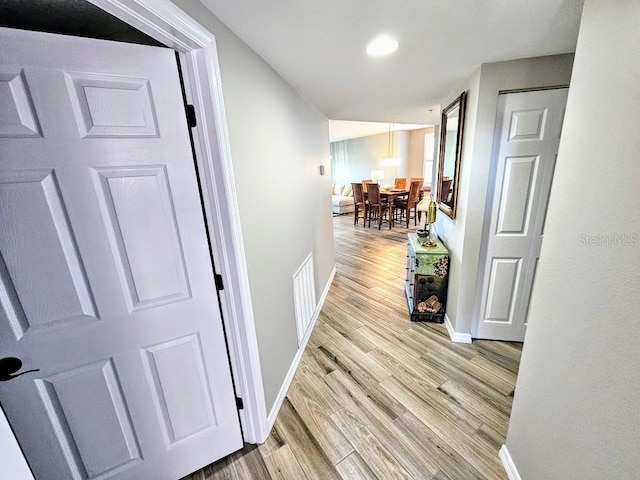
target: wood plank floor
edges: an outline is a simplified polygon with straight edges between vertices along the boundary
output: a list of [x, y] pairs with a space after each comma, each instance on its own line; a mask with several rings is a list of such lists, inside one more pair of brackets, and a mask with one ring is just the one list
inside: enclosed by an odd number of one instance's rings
[[481, 479], [507, 479], [498, 457], [498, 450], [505, 440], [521, 350], [520, 343], [475, 341], [470, 345], [451, 343], [443, 325], [410, 322], [403, 290], [406, 256], [406, 229], [396, 226], [391, 230], [353, 226], [353, 216], [334, 216], [337, 273], [288, 394], [269, 438], [262, 446], [252, 445], [189, 476], [187, 480], [240, 479], [423, 479], [446, 480]]

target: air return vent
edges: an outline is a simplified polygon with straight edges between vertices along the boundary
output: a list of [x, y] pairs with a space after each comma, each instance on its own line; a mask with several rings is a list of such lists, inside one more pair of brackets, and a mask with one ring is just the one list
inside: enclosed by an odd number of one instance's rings
[[296, 272], [293, 277], [294, 302], [298, 339], [298, 346], [301, 346], [307, 332], [312, 323], [312, 321], [316, 307], [316, 297], [314, 277], [313, 259], [313, 255], [311, 252]]

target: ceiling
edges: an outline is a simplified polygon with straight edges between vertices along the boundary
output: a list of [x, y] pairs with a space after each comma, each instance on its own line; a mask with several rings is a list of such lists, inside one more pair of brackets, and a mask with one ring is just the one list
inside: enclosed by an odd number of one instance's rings
[[[367, 125], [331, 125], [331, 139], [351, 138], [388, 131], [388, 122], [431, 125], [439, 123], [440, 102], [482, 63], [574, 51], [583, 0], [225, 0], [199, 0], [206, 6], [261, 56], [288, 82], [330, 119], [381, 122]], [[1, 0], [0, 5], [0, 25], [155, 45], [160, 44], [84, 0]], [[373, 58], [365, 55], [366, 45], [373, 37], [386, 31], [399, 39], [400, 47], [392, 56]]]
[[[330, 119], [425, 124], [439, 124], [440, 102], [482, 63], [572, 52], [575, 48], [583, 0], [265, 0], [199, 0], [263, 58], [290, 84]], [[380, 33], [389, 33], [401, 43], [398, 51], [387, 57], [368, 57], [365, 53], [367, 43]]]
[[382, 133], [387, 134], [391, 131], [408, 130], [413, 130], [426, 127], [428, 125], [387, 123], [375, 122], [347, 121], [337, 120], [330, 120], [329, 124], [330, 142], [340, 141], [355, 138], [363, 137]]

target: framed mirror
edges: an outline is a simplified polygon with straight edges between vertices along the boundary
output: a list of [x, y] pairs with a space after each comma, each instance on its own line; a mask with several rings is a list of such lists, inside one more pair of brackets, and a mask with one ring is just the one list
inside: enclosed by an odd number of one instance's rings
[[460, 96], [444, 109], [441, 116], [438, 170], [438, 182], [437, 199], [440, 210], [452, 219], [456, 216], [457, 197], [460, 172], [461, 155], [466, 97], [466, 92], [462, 92]]

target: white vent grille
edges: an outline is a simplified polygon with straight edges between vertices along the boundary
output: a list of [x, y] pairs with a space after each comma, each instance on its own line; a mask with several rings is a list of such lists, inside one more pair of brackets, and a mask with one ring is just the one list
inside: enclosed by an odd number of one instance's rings
[[311, 326], [316, 307], [316, 297], [314, 277], [313, 259], [313, 255], [311, 252], [294, 275], [293, 278], [294, 302], [296, 320], [298, 337], [298, 346], [301, 346], [302, 342], [305, 337], [310, 326]]

